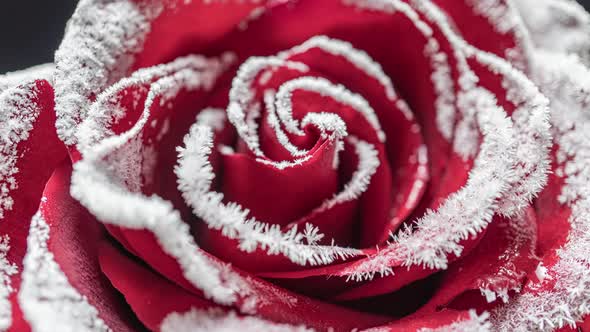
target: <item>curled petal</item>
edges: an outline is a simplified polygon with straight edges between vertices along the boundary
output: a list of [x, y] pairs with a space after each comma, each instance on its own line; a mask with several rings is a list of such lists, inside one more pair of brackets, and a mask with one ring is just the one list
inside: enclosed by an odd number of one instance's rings
[[51, 331], [55, 329], [66, 331], [84, 330], [91, 331], [134, 331], [138, 328], [131, 313], [104, 277], [98, 265], [97, 254], [97, 244], [105, 234], [102, 228], [69, 194], [71, 168], [66, 161], [55, 171], [45, 187], [42, 203], [32, 220], [27, 240], [26, 255], [23, 262], [22, 280], [18, 294], [18, 302], [27, 322], [33, 331]]
[[528, 17], [530, 12], [523, 16], [512, 3], [526, 2], [524, 1], [498, 0], [461, 0], [457, 1], [449, 0], [433, 0], [433, 2], [446, 12], [467, 42], [479, 49], [492, 53], [509, 61], [517, 68], [524, 71], [528, 70], [527, 60], [532, 47], [528, 38], [528, 33], [523, 24], [522, 19]]
[[590, 297], [589, 290], [590, 274], [589, 249], [588, 197], [587, 186], [589, 179], [587, 160], [586, 156], [589, 150], [587, 103], [590, 98], [590, 86], [587, 79], [589, 73], [587, 67], [580, 63], [577, 57], [536, 50], [532, 59], [533, 66], [533, 77], [543, 91], [551, 100], [551, 114], [556, 147], [552, 153], [552, 166], [555, 170], [551, 176], [549, 184], [540, 195], [536, 205], [539, 231], [539, 251], [542, 256], [541, 263], [537, 268], [535, 278], [531, 278], [525, 285], [520, 295], [507, 305], [498, 308], [492, 312], [492, 322], [497, 329], [506, 330], [517, 328], [547, 331], [568, 326], [573, 328], [590, 312]]
[[99, 257], [101, 269], [115, 288], [121, 292], [137, 317], [147, 328], [156, 331], [168, 314], [175, 312], [180, 312], [195, 308], [206, 310], [213, 308], [222, 309], [218, 305], [188, 292], [172, 282], [143, 266], [131, 258], [124, 255], [122, 250], [108, 243], [103, 243], [99, 252]]
[[[167, 54], [172, 50], [177, 50], [179, 44], [190, 38], [201, 49], [181, 54], [200, 53], [205, 45], [221, 37], [249, 15], [258, 6], [252, 1], [211, 2], [202, 0], [189, 2], [173, 0], [159, 1], [152, 0], [144, 1], [122, 0], [111, 1], [93, 0], [82, 0], [79, 4], [69, 23], [65, 36], [56, 54], [56, 71], [55, 76], [57, 121], [56, 125], [59, 136], [65, 143], [72, 147], [77, 143], [77, 127], [86, 118], [89, 108], [95, 97], [112, 84], [129, 74], [131, 70], [163, 63], [177, 57], [180, 54]], [[212, 15], [213, 11], [219, 15]]]
[[44, 65], [24, 71], [0, 76], [0, 149], [0, 236], [2, 244], [0, 276], [0, 329], [12, 328], [16, 330], [28, 330], [28, 324], [24, 321], [16, 296], [21, 283], [22, 264], [27, 248], [27, 236], [30, 220], [38, 208], [44, 187], [53, 170], [66, 156], [64, 147], [55, 134], [54, 124], [55, 118], [53, 96], [53, 90], [49, 82], [41, 79], [50, 77], [53, 71], [53, 65]]
[[[523, 104], [523, 111], [530, 112], [530, 119], [535, 119], [524, 124], [515, 117], [516, 124], [526, 126], [521, 130], [515, 130], [510, 118], [502, 118], [503, 109], [497, 106], [495, 98], [488, 93], [480, 94], [478, 89], [470, 89], [464, 96], [465, 102], [478, 95], [475, 99], [481, 108], [476, 112], [480, 126], [486, 134], [474, 166], [466, 186], [449, 197], [436, 212], [429, 213], [419, 221], [416, 232], [403, 234], [389, 249], [399, 246], [398, 254], [406, 256], [404, 264], [426, 264], [427, 267], [444, 268], [448, 262], [447, 254], [459, 255], [462, 251], [460, 242], [478, 233], [485, 228], [490, 221], [495, 209], [499, 212], [516, 211], [539, 191], [545, 181], [548, 163], [546, 158], [549, 142], [546, 101], [523, 75], [515, 71], [508, 65], [488, 54], [479, 52], [467, 46], [448, 28], [448, 24], [433, 5], [421, 0], [417, 8], [432, 20], [438, 23], [457, 49], [464, 49], [468, 58], [472, 58], [493, 71], [501, 73], [514, 88], [518, 87], [518, 96], [513, 93], [507, 95], [515, 99], [514, 103]], [[531, 163], [521, 157], [521, 151], [517, 152], [516, 135], [522, 131], [531, 145], [525, 144], [526, 151], [532, 151], [539, 159], [538, 163]], [[387, 248], [376, 254], [374, 260], [386, 259], [379, 264], [369, 258], [365, 264], [368, 269], [351, 269], [363, 273], [369, 273], [373, 266], [391, 266], [395, 259], [393, 254], [389, 263], [385, 257], [392, 254]], [[491, 188], [489, 180], [494, 178], [504, 182], [488, 192], [491, 196], [485, 197], [484, 192]], [[478, 214], [467, 217], [468, 208], [476, 199], [482, 199], [473, 213]], [[439, 219], [448, 217], [453, 218], [452, 227], [443, 227]], [[516, 158], [511, 161], [504, 159], [505, 152], [512, 150]], [[507, 206], [507, 210], [498, 209], [496, 205], [498, 201]], [[497, 161], [483, 160], [486, 158], [501, 158]], [[484, 121], [492, 121], [496, 125], [486, 125]], [[498, 178], [490, 172], [500, 171]], [[504, 171], [496, 167], [504, 163]], [[464, 216], [465, 223], [456, 221]], [[475, 183], [482, 179], [479, 189]], [[516, 188], [518, 193], [512, 193]], [[396, 259], [401, 262], [401, 256]], [[494, 149], [504, 146], [498, 150]]]
[[[179, 262], [186, 278], [205, 292], [208, 298], [212, 298], [221, 303], [231, 304], [236, 301], [236, 290], [221, 279], [219, 267], [199, 252], [197, 246], [189, 232], [188, 225], [182, 221], [180, 213], [167, 201], [157, 196], [148, 197], [138, 191], [142, 184], [137, 182], [143, 171], [141, 164], [127, 164], [130, 150], [125, 147], [141, 144], [142, 131], [150, 118], [152, 108], [159, 109], [171, 98], [175, 97], [182, 91], [200, 90], [209, 87], [219, 74], [220, 66], [192, 67], [191, 63], [200, 63], [199, 58], [175, 70], [177, 62], [167, 66], [163, 66], [157, 70], [159, 78], [150, 87], [145, 98], [143, 111], [138, 114], [139, 118], [130, 129], [118, 135], [114, 135], [85, 151], [83, 159], [75, 165], [72, 181], [72, 194], [98, 218], [112, 225], [137, 230], [148, 230], [154, 233], [160, 244], [168, 254]], [[95, 124], [103, 121], [101, 115], [97, 114], [95, 118], [87, 119], [88, 127], [109, 132], [109, 128]], [[114, 196], [118, 199], [116, 206], [122, 209], [105, 209]], [[149, 72], [141, 72], [131, 80], [144, 81]], [[114, 175], [110, 169], [109, 163], [120, 162], [120, 167]]]

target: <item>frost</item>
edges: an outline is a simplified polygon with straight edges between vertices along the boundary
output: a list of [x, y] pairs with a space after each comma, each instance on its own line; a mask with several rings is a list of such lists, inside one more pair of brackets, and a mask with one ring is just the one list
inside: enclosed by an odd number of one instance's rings
[[516, 8], [520, 11], [521, 17], [532, 41], [536, 47], [550, 51], [566, 53], [575, 53], [579, 55], [587, 61], [589, 56], [590, 46], [590, 16], [582, 6], [574, 0], [512, 0]]
[[[288, 81], [279, 88], [276, 97], [276, 109], [279, 117], [287, 130], [293, 134], [302, 135], [304, 134], [299, 125], [298, 121], [293, 118], [292, 101], [292, 95], [295, 90], [299, 90], [312, 92], [329, 97], [340, 103], [349, 106], [360, 113], [369, 123], [373, 128], [381, 142], [385, 142], [385, 135], [381, 128], [379, 121], [374, 111], [366, 100], [361, 96], [348, 90], [344, 86], [332, 84], [328, 80], [318, 77], [313, 77], [305, 76]], [[315, 124], [313, 121], [309, 123]]]
[[55, 66], [52, 64], [44, 64], [13, 72], [9, 72], [3, 75], [0, 75], [0, 93], [9, 88], [15, 87], [22, 84], [36, 80], [46, 80], [53, 83], [53, 74], [55, 70]]
[[0, 139], [0, 220], [3, 219], [6, 211], [12, 210], [14, 202], [9, 193], [19, 187], [16, 178], [19, 171], [17, 167], [17, 162], [21, 156], [18, 149], [18, 144], [27, 140], [40, 111], [34, 101], [37, 97], [37, 90], [35, 82], [30, 82], [23, 85], [6, 89], [0, 93]]
[[254, 97], [251, 86], [258, 74], [264, 70], [275, 67], [284, 66], [290, 69], [299, 71], [305, 74], [309, 69], [305, 64], [298, 62], [286, 61], [276, 57], [251, 57], [242, 64], [233, 80], [229, 96], [229, 104], [227, 108], [227, 115], [230, 122], [232, 123], [240, 137], [256, 155], [257, 157], [264, 158], [264, 154], [259, 145], [258, 137], [256, 133], [246, 120], [246, 114], [251, 111]]
[[[508, 38], [514, 39], [516, 43], [515, 48], [506, 49], [504, 54], [506, 58], [512, 62], [518, 69], [525, 70], [524, 59], [529, 56], [531, 46], [528, 37], [528, 31], [522, 28], [523, 24], [522, 19], [530, 14], [529, 10], [525, 15], [521, 16], [511, 3], [515, 1], [509, 0], [468, 0], [467, 2], [473, 9], [475, 14], [486, 18], [498, 34], [505, 35], [509, 35]], [[534, 0], [536, 4], [532, 7], [537, 7], [538, 1]], [[521, 54], [522, 51], [526, 54]]]
[[[206, 59], [202, 57], [193, 55], [179, 58], [170, 63], [139, 70], [129, 77], [120, 80], [98, 95], [95, 102], [90, 107], [89, 114], [92, 114], [91, 121], [84, 121], [78, 126], [77, 135], [78, 147], [82, 151], [89, 147], [94, 145], [105, 138], [113, 135], [112, 131], [107, 129], [118, 123], [124, 114], [119, 104], [121, 99], [120, 92], [132, 87], [138, 90], [133, 91], [136, 102], [140, 101], [141, 94], [145, 94], [149, 91], [149, 87], [164, 76], [173, 75], [184, 80], [186, 87], [194, 88], [205, 82], [210, 86], [212, 81], [210, 76], [217, 72], [224, 70], [234, 59], [230, 54], [226, 54], [220, 59]], [[164, 102], [174, 96], [178, 88], [171, 87], [161, 98], [160, 102]], [[202, 83], [194, 74], [195, 71], [203, 71], [207, 66], [209, 70], [205, 72], [205, 79]]]
[[77, 126], [86, 116], [91, 103], [90, 97], [98, 93], [127, 74], [133, 62], [135, 53], [141, 50], [144, 40], [150, 29], [150, 20], [159, 15], [162, 8], [152, 1], [143, 6], [130, 1], [81, 0], [68, 25], [64, 39], [55, 55], [56, 65], [55, 82], [57, 119], [56, 124], [59, 137], [68, 145], [76, 143], [77, 139], [76, 134]]
[[210, 127], [216, 132], [222, 131], [225, 125], [226, 117], [225, 111], [223, 109], [215, 108], [207, 108], [202, 110], [201, 110], [197, 116], [196, 120], [199, 124]]
[[425, 328], [417, 330], [420, 332], [487, 332], [492, 331], [492, 327], [488, 320], [490, 314], [484, 313], [479, 315], [473, 310], [469, 310], [469, 319], [465, 320], [461, 320], [456, 322], [449, 325], [436, 328]]
[[549, 270], [545, 267], [540, 262], [535, 271], [535, 274], [539, 282], [542, 283], [546, 280], [545, 279], [549, 277], [547, 271]]
[[[480, 315], [477, 314], [475, 310], [471, 310], [468, 312], [469, 316], [467, 319], [459, 319], [452, 323], [434, 328], [421, 328], [415, 331], [420, 332], [491, 332], [491, 326], [488, 320], [489, 316], [490, 315], [485, 312]], [[386, 326], [384, 327], [376, 327], [364, 331], [366, 332], [389, 332], [394, 330], [391, 328]]]
[[450, 141], [452, 139], [454, 127], [456, 120], [455, 98], [454, 83], [451, 76], [451, 71], [446, 54], [440, 51], [440, 47], [438, 42], [434, 38], [430, 38], [424, 49], [425, 55], [431, 59], [431, 64], [433, 71], [431, 77], [437, 96], [436, 103], [435, 101], [437, 127], [444, 138]]
[[[338, 204], [354, 200], [360, 197], [368, 188], [371, 182], [372, 177], [376, 172], [380, 164], [378, 157], [378, 153], [374, 145], [368, 143], [360, 140], [353, 136], [349, 136], [348, 141], [355, 146], [359, 161], [357, 169], [353, 174], [349, 182], [345, 184], [342, 191], [334, 195], [334, 197], [324, 202], [317, 210], [318, 212], [329, 209]], [[317, 211], [315, 209], [312, 214]]]
[[14, 290], [12, 286], [11, 277], [17, 273], [17, 266], [8, 260], [8, 251], [10, 250], [9, 239], [8, 235], [0, 236], [0, 331], [5, 331], [11, 326], [12, 320], [12, 312], [11, 303], [9, 297]]
[[[355, 48], [349, 43], [341, 40], [335, 39], [320, 35], [313, 37], [301, 44], [295, 47], [290, 50], [279, 53], [278, 57], [286, 59], [306, 52], [312, 49], [318, 49], [334, 56], [342, 57], [362, 71], [379, 82], [383, 87], [388, 98], [392, 101], [398, 99], [392, 81], [383, 70], [379, 63], [375, 62], [366, 52]], [[413, 114], [408, 110], [402, 110], [407, 119], [413, 119]]]
[[[300, 161], [304, 157], [309, 154], [309, 150], [303, 150], [291, 143], [286, 133], [282, 129], [281, 124], [277, 116], [275, 104], [276, 96], [273, 90], [265, 90], [264, 99], [267, 116], [267, 121], [271, 128], [273, 128], [279, 143], [294, 157], [300, 157]], [[345, 136], [346, 129], [346, 125], [340, 121], [338, 125], [340, 133], [339, 138]], [[249, 125], [250, 128], [257, 129], [257, 125]], [[299, 130], [299, 124], [295, 125], [296, 130]], [[257, 133], [253, 131], [253, 135], [257, 135]], [[303, 135], [303, 133], [301, 132], [297, 134]], [[291, 164], [298, 164], [296, 162]], [[283, 167], [279, 169], [285, 169]]]
[[233, 312], [226, 313], [220, 310], [213, 309], [205, 310], [192, 309], [183, 313], [178, 313], [174, 312], [167, 315], [159, 329], [163, 332], [229, 332], [233, 331], [254, 332], [262, 331], [275, 332], [310, 332], [314, 331], [303, 326], [296, 326], [271, 322], [260, 318], [249, 316], [239, 316]]

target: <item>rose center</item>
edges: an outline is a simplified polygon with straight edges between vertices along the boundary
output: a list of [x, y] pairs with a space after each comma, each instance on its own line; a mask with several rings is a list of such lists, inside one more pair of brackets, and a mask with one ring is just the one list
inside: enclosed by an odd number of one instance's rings
[[[244, 216], [244, 221], [256, 225], [262, 233], [297, 234], [303, 230], [319, 234], [308, 244], [336, 244], [341, 246], [366, 248], [384, 242], [414, 208], [427, 181], [426, 156], [419, 127], [406, 104], [397, 95], [389, 78], [369, 55], [340, 40], [317, 36], [298, 46], [270, 57], [252, 57], [240, 65], [229, 87], [225, 84], [217, 88], [206, 110], [202, 111], [198, 123], [215, 128], [210, 159], [215, 176], [214, 189], [223, 194], [222, 202]], [[205, 247], [216, 252], [221, 243], [212, 232], [233, 233], [222, 227], [213, 227], [207, 216], [197, 214], [205, 224], [201, 233]], [[234, 234], [234, 239], [241, 239], [246, 235]]]

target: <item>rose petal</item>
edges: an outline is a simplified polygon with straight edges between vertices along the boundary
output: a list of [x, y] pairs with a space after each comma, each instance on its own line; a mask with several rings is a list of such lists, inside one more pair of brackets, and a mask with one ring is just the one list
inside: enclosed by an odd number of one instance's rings
[[479, 315], [474, 311], [464, 311], [444, 310], [434, 314], [422, 315], [413, 315], [391, 324], [376, 328], [367, 330], [367, 332], [396, 331], [410, 332], [419, 331], [423, 332], [448, 331], [462, 331], [467, 332], [488, 331], [490, 327], [487, 321], [488, 314]]
[[125, 256], [120, 249], [108, 243], [103, 243], [99, 252], [100, 267], [115, 288], [124, 295], [127, 302], [131, 307], [136, 315], [146, 327], [153, 331], [157, 330], [166, 316], [171, 312], [186, 311], [193, 307], [202, 309], [219, 308], [219, 306], [211, 302], [193, 294], [183, 289], [179, 286], [144, 267], [130, 257]]
[[[34, 216], [27, 242], [20, 249], [27, 250], [22, 269], [22, 281], [18, 295], [20, 307], [18, 318], [10, 328], [15, 331], [29, 331], [29, 326], [36, 331], [47, 331], [55, 328], [62, 329], [81, 328], [94, 331], [101, 331], [110, 326], [122, 331], [134, 331], [133, 320], [112, 288], [105, 281], [96, 264], [96, 256], [92, 257], [92, 245], [97, 241], [92, 238], [103, 234], [97, 223], [92, 224], [92, 219], [85, 219], [85, 211], [68, 195], [70, 167], [66, 162], [53, 174], [44, 191], [40, 211]], [[61, 156], [65, 156], [65, 149], [60, 145]], [[82, 241], [80, 235], [85, 236]]]
[[[86, 117], [90, 105], [96, 96], [105, 90], [108, 86], [126, 76], [132, 69], [159, 64], [182, 55], [201, 52], [184, 52], [171, 54], [170, 50], [183, 50], [182, 44], [201, 45], [220, 37], [249, 15], [258, 6], [251, 2], [232, 1], [228, 3], [212, 3], [208, 1], [184, 1], [168, 0], [163, 2], [122, 0], [107, 3], [91, 0], [85, 0], [79, 4], [71, 20], [61, 45], [56, 53], [56, 64], [57, 68], [55, 76], [57, 121], [56, 125], [60, 138], [73, 147], [77, 142], [76, 132], [78, 126]], [[190, 31], [188, 35], [181, 34], [180, 31]], [[219, 15], [211, 15], [208, 10], [214, 11]], [[176, 29], [180, 24], [183, 29]]]
[[551, 121], [553, 126], [555, 148], [552, 152], [553, 172], [548, 186], [541, 194], [535, 205], [538, 217], [538, 231], [539, 251], [543, 256], [534, 277], [529, 279], [518, 297], [505, 306], [496, 308], [492, 314], [494, 327], [500, 329], [508, 329], [515, 327], [546, 331], [568, 326], [572, 328], [587, 315], [590, 298], [587, 290], [590, 283], [590, 263], [588, 259], [588, 220], [585, 216], [588, 210], [588, 196], [586, 191], [588, 179], [586, 154], [588, 150], [586, 104], [590, 94], [590, 88], [586, 80], [588, 69], [575, 57], [535, 50], [531, 62], [533, 66], [533, 77], [545, 94], [551, 98]]
[[521, 15], [511, 2], [505, 0], [491, 1], [459, 0], [434, 0], [433, 2], [448, 14], [465, 40], [479, 49], [492, 53], [509, 61], [516, 67], [522, 70], [527, 70], [527, 60], [531, 45], [525, 37], [526, 33], [520, 19], [528, 15]]
[[[222, 177], [223, 191], [226, 201], [235, 202], [249, 209], [253, 215], [272, 224], [284, 225], [301, 217], [328, 198], [337, 190], [338, 174], [332, 165], [337, 151], [335, 142], [328, 141], [322, 144], [311, 157], [300, 165], [283, 169], [278, 169], [270, 165], [264, 164], [242, 154], [229, 154], [223, 155], [223, 173]], [[269, 201], [274, 203], [269, 205]]]
[[[19, 301], [27, 319], [36, 330], [41, 326], [56, 328], [60, 327], [65, 328], [84, 327], [98, 331], [102, 330], [106, 327], [119, 331], [136, 331], [138, 327], [133, 315], [102, 274], [98, 265], [98, 243], [106, 235], [101, 225], [81, 206], [69, 195], [71, 168], [69, 162], [65, 162], [53, 173], [44, 190], [42, 203], [28, 239], [29, 246], [24, 264], [23, 283], [19, 295]], [[58, 325], [52, 325], [47, 321], [48, 315], [52, 315]], [[60, 283], [63, 277], [65, 283]]]
[[138, 54], [133, 68], [142, 68], [172, 61], [180, 55], [195, 54], [201, 54], [209, 45], [235, 29], [245, 25], [250, 18], [255, 16], [262, 11], [269, 1], [239, 1], [233, 0], [225, 2], [213, 2], [202, 0], [188, 2], [173, 0], [166, 0], [164, 4], [147, 6], [149, 10], [158, 9], [162, 12], [157, 17], [151, 19], [149, 33], [145, 38], [145, 43], [142, 50]]
[[66, 157], [65, 149], [55, 133], [54, 124], [55, 118], [53, 96], [53, 90], [49, 82], [42, 80], [32, 81], [37, 77], [44, 77], [54, 70], [52, 66], [41, 67], [0, 77], [0, 120], [3, 124], [0, 145], [0, 215], [1, 228], [0, 232], [5, 248], [0, 256], [6, 270], [0, 274], [5, 276], [7, 292], [0, 296], [0, 302], [6, 310], [0, 317], [0, 329], [11, 327], [16, 330], [27, 331], [28, 325], [23, 319], [21, 311], [18, 305], [16, 295], [21, 283], [22, 262], [26, 252], [26, 243], [29, 221], [38, 208], [45, 183], [53, 171], [54, 167]]
[[[456, 308], [466, 305], [473, 308], [484, 303], [484, 298], [489, 304], [500, 298], [504, 303], [508, 302], [509, 293], [519, 292], [526, 277], [535, 270], [538, 261], [535, 256], [536, 240], [536, 220], [533, 209], [529, 208], [524, 215], [511, 218], [496, 217], [478, 246], [466, 256], [452, 265], [449, 270], [445, 271], [435, 294], [426, 306], [420, 310], [426, 311], [439, 309], [444, 306]], [[480, 301], [461, 303], [460, 295], [465, 297], [469, 291], [474, 291], [483, 298]]]

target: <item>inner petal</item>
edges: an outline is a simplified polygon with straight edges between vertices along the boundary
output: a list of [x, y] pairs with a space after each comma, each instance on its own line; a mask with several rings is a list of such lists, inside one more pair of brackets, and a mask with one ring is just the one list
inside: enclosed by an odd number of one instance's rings
[[335, 156], [337, 152], [336, 142], [326, 141], [311, 155], [305, 158], [298, 164], [283, 168], [260, 162], [244, 154], [230, 153], [223, 153], [223, 165], [222, 186], [226, 201], [235, 202], [249, 209], [252, 214], [260, 219], [273, 224], [284, 225], [303, 216], [314, 207], [320, 204], [334, 193], [338, 187], [338, 171], [333, 166]]

